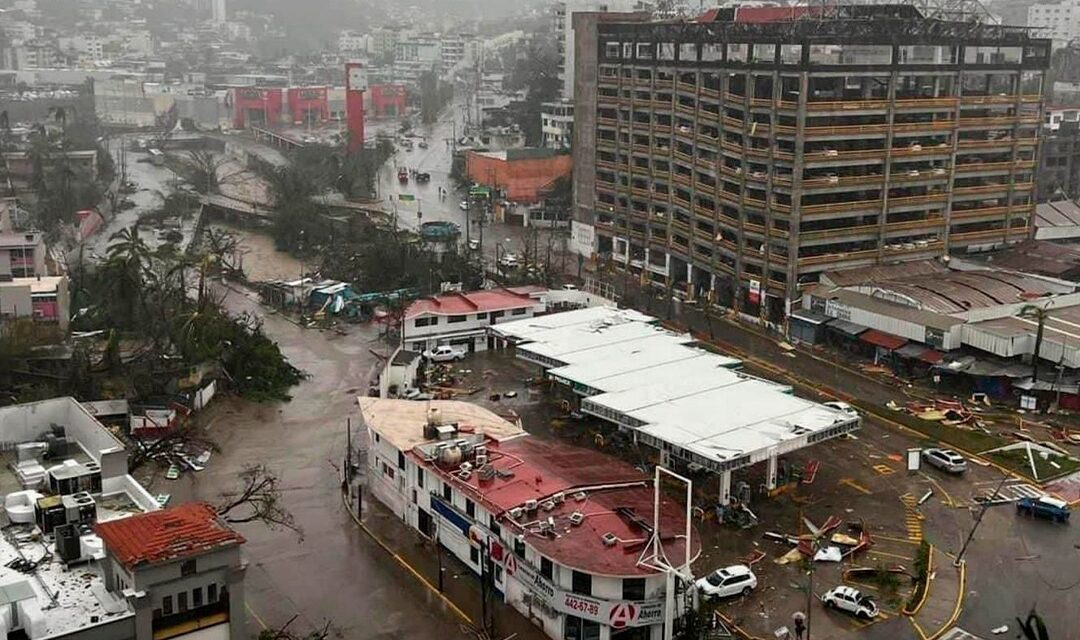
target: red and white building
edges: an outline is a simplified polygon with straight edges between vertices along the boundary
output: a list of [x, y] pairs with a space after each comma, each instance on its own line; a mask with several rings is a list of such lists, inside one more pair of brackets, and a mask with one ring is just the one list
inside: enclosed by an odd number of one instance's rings
[[[691, 604], [683, 596], [666, 603], [667, 575], [644, 562], [652, 548], [654, 515], [652, 479], [628, 464], [597, 452], [530, 436], [518, 426], [477, 405], [455, 401], [420, 402], [363, 397], [358, 399], [362, 421], [368, 434], [368, 489], [403, 521], [453, 554], [494, 588], [496, 596], [519, 611], [552, 637], [561, 640], [657, 640], [663, 637], [664, 618], [670, 605], [674, 617]], [[688, 542], [686, 506], [665, 497], [660, 502], [656, 543], [671, 562], [693, 561], [700, 552], [700, 541], [694, 529]], [[680, 573], [689, 574], [689, 566], [680, 566]]]
[[427, 349], [446, 344], [465, 347], [470, 352], [493, 348], [495, 339], [487, 335], [487, 327], [503, 321], [525, 319], [542, 313], [547, 309], [543, 297], [548, 289], [527, 286], [467, 292], [455, 292], [420, 299], [411, 304], [406, 311], [403, 326], [403, 345], [408, 350], [421, 352]]

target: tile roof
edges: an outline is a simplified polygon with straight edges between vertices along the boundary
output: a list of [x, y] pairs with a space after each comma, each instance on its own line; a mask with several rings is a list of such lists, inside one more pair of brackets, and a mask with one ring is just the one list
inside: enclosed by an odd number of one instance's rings
[[203, 554], [220, 548], [244, 543], [245, 539], [219, 519], [213, 507], [205, 503], [189, 503], [159, 511], [144, 513], [121, 519], [97, 524], [94, 530], [102, 539], [107, 549], [127, 568], [161, 563]]
[[442, 315], [456, 315], [512, 309], [536, 305], [540, 302], [525, 293], [519, 293], [506, 289], [494, 289], [460, 293], [452, 293], [420, 299], [412, 303], [406, 311], [406, 319], [427, 313]]

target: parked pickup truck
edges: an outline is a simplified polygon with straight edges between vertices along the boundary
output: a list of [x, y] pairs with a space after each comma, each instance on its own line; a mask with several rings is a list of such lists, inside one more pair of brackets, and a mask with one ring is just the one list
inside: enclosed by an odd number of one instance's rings
[[423, 358], [433, 362], [448, 362], [461, 360], [465, 358], [467, 351], [463, 348], [458, 348], [448, 345], [442, 345], [432, 349], [427, 350], [422, 353]]
[[1070, 514], [1068, 505], [1065, 501], [1044, 495], [1035, 497], [1024, 497], [1019, 499], [1016, 504], [1018, 514], [1045, 518], [1064, 523], [1068, 521]]

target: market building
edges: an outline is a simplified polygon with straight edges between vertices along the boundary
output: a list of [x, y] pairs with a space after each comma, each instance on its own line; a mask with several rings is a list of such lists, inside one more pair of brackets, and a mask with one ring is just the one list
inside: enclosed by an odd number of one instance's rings
[[775, 323], [782, 322], [801, 298], [801, 288], [818, 281], [822, 272], [887, 263], [917, 261], [1020, 242], [1031, 237], [1037, 143], [1042, 122], [1043, 83], [1051, 41], [1032, 37], [1024, 28], [926, 18], [913, 6], [808, 6], [711, 9], [696, 22], [601, 22], [595, 25], [595, 68], [583, 69], [587, 57], [577, 56], [574, 165], [595, 164], [595, 172], [581, 172], [575, 188], [575, 226], [593, 227], [595, 252], [646, 281], [656, 281]]
[[516, 425], [477, 405], [456, 401], [417, 401], [358, 398], [362, 423], [368, 435], [368, 488], [400, 519], [453, 555], [492, 587], [494, 594], [558, 640], [660, 640], [667, 608], [675, 615], [691, 606], [688, 596], [676, 599], [669, 575], [649, 563], [650, 551], [658, 548], [684, 575], [700, 551], [700, 542], [688, 519], [688, 506], [663, 496], [655, 515], [652, 479], [628, 464], [600, 453], [530, 436]]

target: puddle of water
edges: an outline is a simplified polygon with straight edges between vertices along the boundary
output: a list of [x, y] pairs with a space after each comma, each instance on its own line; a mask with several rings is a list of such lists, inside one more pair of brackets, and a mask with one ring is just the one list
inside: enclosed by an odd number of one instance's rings
[[[242, 267], [248, 280], [254, 282], [273, 280], [294, 280], [300, 277], [303, 267], [301, 261], [286, 252], [278, 251], [275, 247], [273, 238], [268, 234], [259, 231], [219, 222], [215, 222], [208, 226], [218, 231], [223, 231], [233, 234], [244, 248], [245, 252], [242, 259]], [[306, 265], [307, 269], [312, 265]]]

